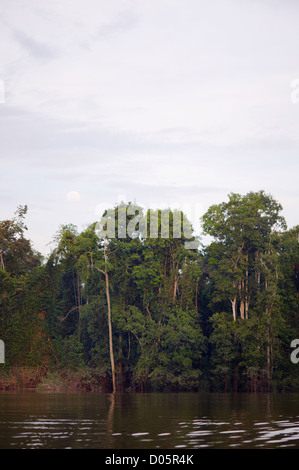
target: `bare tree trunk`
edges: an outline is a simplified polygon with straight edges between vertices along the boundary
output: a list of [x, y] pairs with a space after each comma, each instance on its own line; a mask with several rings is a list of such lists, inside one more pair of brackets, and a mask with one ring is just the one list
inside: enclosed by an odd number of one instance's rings
[[259, 253], [257, 250], [255, 253], [256, 270], [255, 275], [255, 279], [257, 283], [257, 291], [259, 294], [260, 290], [261, 278], [260, 266], [258, 266]]
[[245, 318], [248, 319], [249, 317], [248, 312], [249, 314], [249, 299], [247, 298], [245, 302]]
[[2, 270], [5, 271], [5, 267], [3, 258], [3, 254], [1, 251], [0, 255], [1, 265]]
[[178, 276], [175, 275], [174, 283], [173, 296], [173, 304], [175, 303], [177, 291], [178, 285]]
[[232, 307], [233, 317], [234, 321], [236, 321], [236, 314], [237, 304], [237, 300], [235, 296], [233, 300], [231, 300]]
[[248, 319], [249, 307], [249, 280], [248, 263], [248, 253], [246, 257], [247, 265], [246, 272], [245, 289], [245, 318]]
[[247, 270], [246, 275], [245, 292], [246, 290], [245, 299], [245, 318], [248, 319], [249, 317], [249, 306], [250, 298], [249, 294], [248, 279], [248, 271]]
[[240, 315], [241, 319], [244, 319], [245, 305], [244, 306], [243, 293], [243, 281], [240, 281], [239, 283], [239, 287], [240, 305]]
[[113, 393], [117, 392], [116, 391], [115, 369], [114, 355], [113, 348], [112, 324], [111, 317], [111, 304], [110, 299], [109, 280], [109, 276], [107, 270], [107, 259], [108, 261], [107, 252], [107, 248], [106, 241], [105, 239], [104, 251], [105, 265], [105, 269], [104, 276], [105, 274], [106, 291], [106, 295], [108, 311], [108, 318], [109, 340], [109, 345], [110, 355], [111, 367], [112, 379], [113, 389]]
[[114, 356], [113, 349], [112, 332], [111, 311], [110, 295], [109, 288], [109, 277], [107, 272], [105, 271], [106, 292], [107, 303], [108, 309], [108, 318], [109, 338], [109, 345], [110, 353], [111, 367], [112, 379], [113, 389], [113, 393], [117, 392], [116, 391], [115, 369]]
[[80, 286], [80, 281], [78, 271], [77, 272], [77, 282], [78, 300], [78, 341], [80, 342], [81, 329], [80, 318], [80, 308], [82, 304], [82, 296]]
[[245, 309], [245, 307], [243, 299], [240, 303], [240, 313], [241, 319], [244, 319], [245, 317], [245, 313], [244, 315]]
[[113, 389], [113, 393], [117, 392], [116, 391], [115, 368], [114, 356], [113, 349], [112, 324], [111, 317], [111, 304], [110, 300], [109, 281], [109, 276], [107, 270], [107, 259], [108, 261], [107, 250], [106, 241], [105, 239], [104, 251], [105, 267], [105, 271], [94, 266], [92, 258], [92, 253], [90, 253], [91, 259], [91, 266], [95, 268], [105, 276], [106, 294], [108, 313], [108, 319], [109, 341], [109, 347], [111, 367], [112, 379]]

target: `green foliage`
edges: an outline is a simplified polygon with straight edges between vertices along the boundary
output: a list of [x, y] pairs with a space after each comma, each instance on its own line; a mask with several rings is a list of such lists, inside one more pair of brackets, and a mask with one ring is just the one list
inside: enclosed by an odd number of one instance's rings
[[73, 370], [77, 370], [82, 368], [85, 366], [83, 345], [78, 341], [77, 337], [73, 336], [69, 336], [62, 341], [59, 345], [61, 361], [61, 367]]
[[[195, 240], [190, 223], [188, 233], [183, 229], [186, 218], [175, 211], [146, 211], [134, 204], [121, 204], [103, 214], [107, 225], [115, 214], [115, 238], [99, 237], [98, 224], [94, 223], [81, 232], [72, 224], [61, 226], [55, 237], [56, 247], [44, 264], [40, 255], [32, 251], [30, 242], [24, 237], [27, 206], [19, 207], [14, 219], [0, 222], [0, 337], [6, 342], [6, 367], [26, 366], [44, 368], [53, 372], [52, 383], [59, 388], [62, 382], [59, 378], [65, 369], [79, 375], [83, 371], [101, 371], [101, 376], [112, 382], [111, 346], [109, 336], [108, 297], [111, 302], [111, 331], [118, 390], [151, 391], [193, 391], [208, 387], [212, 390], [243, 390], [247, 391], [294, 390], [298, 385], [298, 371], [290, 359], [290, 342], [299, 335], [299, 226], [288, 231], [281, 215], [281, 204], [261, 191], [246, 195], [230, 194], [227, 202], [211, 206], [203, 217], [203, 228], [213, 239], [209, 245], [199, 250], [187, 250], [184, 241]], [[94, 380], [94, 372], [86, 373], [86, 383]], [[51, 387], [45, 381], [43, 387]]]
[[11, 273], [14, 275], [21, 275], [33, 269], [40, 264], [42, 257], [32, 249], [30, 241], [24, 237], [24, 232], [27, 228], [24, 223], [24, 219], [27, 212], [27, 205], [23, 206], [18, 206], [16, 213], [16, 217], [10, 220], [5, 220], [0, 222], [0, 269]]

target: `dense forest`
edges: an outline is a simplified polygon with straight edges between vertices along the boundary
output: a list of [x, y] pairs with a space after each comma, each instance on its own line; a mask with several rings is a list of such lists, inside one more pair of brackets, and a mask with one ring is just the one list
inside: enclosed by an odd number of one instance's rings
[[[5, 363], [0, 365], [0, 388], [17, 387], [20, 381], [28, 386], [50, 386], [78, 377], [77, 388], [83, 390], [130, 391], [299, 391], [298, 366], [290, 360], [292, 340], [299, 337], [299, 226], [288, 229], [282, 214], [282, 207], [272, 196], [260, 191], [243, 195], [230, 193], [226, 202], [211, 206], [201, 219], [203, 231], [210, 241], [205, 247], [199, 239], [198, 249], [188, 249], [183, 224], [184, 214], [180, 219], [180, 237], [174, 211], [169, 210], [168, 236], [161, 210], [147, 211], [133, 204], [120, 204], [102, 214], [115, 213], [115, 237], [100, 236], [95, 222], [80, 232], [75, 225], [61, 226], [55, 236], [55, 246], [46, 260], [32, 249], [31, 241], [26, 238], [26, 220], [27, 206], [19, 206], [11, 220], [0, 221], [0, 338], [5, 342]], [[143, 236], [140, 225], [156, 229], [155, 236]]]

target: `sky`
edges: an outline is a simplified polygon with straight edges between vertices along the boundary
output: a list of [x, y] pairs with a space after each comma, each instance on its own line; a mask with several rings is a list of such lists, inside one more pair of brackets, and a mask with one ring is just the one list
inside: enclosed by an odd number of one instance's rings
[[137, 203], [146, 208], [178, 207], [186, 211], [197, 232], [201, 230], [199, 218], [210, 206], [228, 200], [228, 194], [263, 190], [280, 202], [289, 228], [298, 224], [299, 190], [298, 178], [299, 162], [299, 2], [294, 0], [71, 0], [0, 0], [0, 220], [12, 218], [18, 205], [28, 205], [27, 236], [36, 250], [46, 255], [54, 248], [53, 239], [61, 225], [72, 223], [81, 230], [98, 219], [102, 208], [112, 207], [120, 201]]

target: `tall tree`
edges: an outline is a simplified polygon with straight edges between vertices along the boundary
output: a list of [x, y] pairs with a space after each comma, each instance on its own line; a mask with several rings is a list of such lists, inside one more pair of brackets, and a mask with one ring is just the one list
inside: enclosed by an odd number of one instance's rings
[[261, 286], [261, 268], [262, 257], [272, 243], [272, 236], [275, 231], [286, 229], [285, 219], [280, 215], [282, 207], [272, 196], [266, 194], [262, 191], [255, 193], [251, 192], [244, 196], [235, 193], [230, 194], [228, 202], [217, 205], [211, 206], [203, 217], [203, 228], [205, 233], [212, 236], [215, 240], [207, 250], [210, 259], [211, 275], [215, 282], [215, 301], [230, 300], [234, 322], [238, 315], [243, 319], [248, 319], [249, 315], [250, 304], [256, 292]]

